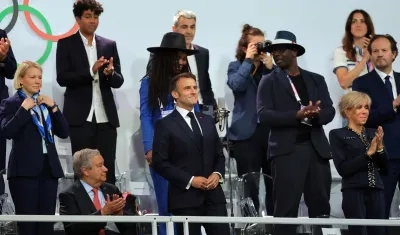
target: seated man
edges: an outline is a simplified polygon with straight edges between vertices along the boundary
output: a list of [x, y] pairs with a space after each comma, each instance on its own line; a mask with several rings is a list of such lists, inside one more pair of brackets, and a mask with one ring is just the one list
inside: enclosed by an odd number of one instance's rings
[[[104, 160], [99, 151], [90, 149], [83, 149], [75, 153], [73, 157], [73, 168], [74, 172], [79, 178], [74, 184], [59, 194], [60, 208], [60, 215], [92, 215], [96, 216], [115, 215], [130, 215], [124, 212], [125, 204], [125, 200], [117, 187], [111, 184], [105, 182], [107, 169], [104, 165]], [[65, 231], [67, 235], [102, 235], [121, 234], [132, 235], [136, 234], [136, 224], [120, 223], [86, 223], [82, 222], [76, 223], [64, 222]]]

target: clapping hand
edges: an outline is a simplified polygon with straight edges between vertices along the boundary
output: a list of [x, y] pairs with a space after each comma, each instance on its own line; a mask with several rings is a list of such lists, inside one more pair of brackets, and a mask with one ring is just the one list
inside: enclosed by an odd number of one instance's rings
[[8, 51], [10, 47], [10, 41], [6, 38], [1, 38], [0, 41], [0, 61], [4, 61], [7, 55]]
[[376, 133], [377, 141], [377, 151], [379, 151], [383, 150], [384, 147], [383, 142], [383, 138], [384, 134], [383, 129], [381, 126], [379, 126]]
[[105, 76], [109, 76], [113, 74], [114, 70], [113, 61], [113, 57], [111, 57], [106, 68], [105, 68], [103, 72]]

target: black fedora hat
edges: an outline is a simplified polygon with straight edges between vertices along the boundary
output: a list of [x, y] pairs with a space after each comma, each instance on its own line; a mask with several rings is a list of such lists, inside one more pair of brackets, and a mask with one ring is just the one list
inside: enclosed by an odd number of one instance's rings
[[292, 47], [296, 48], [298, 52], [297, 55], [298, 57], [304, 54], [305, 52], [305, 48], [302, 46], [298, 44], [297, 45], [296, 37], [292, 32], [286, 31], [278, 31], [274, 40], [266, 49], [267, 52], [271, 52], [275, 46], [280, 45], [289, 45]]
[[159, 47], [151, 47], [147, 48], [148, 51], [155, 54], [162, 52], [168, 52], [181, 51], [185, 53], [189, 56], [195, 54], [199, 51], [197, 50], [186, 49], [186, 41], [184, 35], [179, 33], [173, 32], [169, 32], [164, 35], [160, 45]]

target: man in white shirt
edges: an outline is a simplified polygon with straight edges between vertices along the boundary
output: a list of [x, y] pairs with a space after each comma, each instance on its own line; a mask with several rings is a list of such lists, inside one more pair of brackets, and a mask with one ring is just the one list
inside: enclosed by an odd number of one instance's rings
[[94, 34], [99, 24], [99, 17], [103, 10], [102, 5], [94, 0], [82, 0], [74, 3], [73, 12], [79, 27], [79, 31], [75, 34], [58, 41], [56, 59], [57, 81], [60, 86], [66, 87], [63, 113], [67, 120], [70, 126], [70, 134], [72, 153], [84, 148], [88, 148], [99, 149], [105, 161], [105, 165], [108, 169], [107, 176], [107, 182], [115, 184], [115, 167], [117, 132], [116, 128], [120, 126], [114, 97], [112, 92], [112, 88], [116, 89], [121, 87], [124, 81], [121, 71], [120, 62], [116, 42]]
[[390, 209], [395, 189], [400, 181], [400, 147], [399, 143], [400, 135], [400, 114], [399, 110], [400, 102], [400, 73], [393, 71], [392, 65], [398, 54], [397, 43], [391, 35], [375, 35], [371, 40], [368, 50], [371, 55], [371, 60], [375, 68], [373, 71], [354, 80], [352, 88], [356, 91], [364, 92], [370, 96], [372, 103], [368, 120], [366, 126], [372, 128], [376, 128], [381, 125], [384, 130], [384, 143], [389, 162], [389, 174], [383, 177], [386, 208], [386, 218], [389, 218]]

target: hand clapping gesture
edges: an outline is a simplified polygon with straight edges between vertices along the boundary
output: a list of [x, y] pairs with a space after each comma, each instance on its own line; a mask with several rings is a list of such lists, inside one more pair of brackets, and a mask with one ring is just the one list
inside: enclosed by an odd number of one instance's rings
[[382, 151], [384, 147], [383, 146], [383, 134], [384, 136], [383, 130], [381, 126], [379, 126], [376, 133], [374, 138], [372, 140], [369, 148], [367, 152], [367, 154], [370, 158], [371, 157], [378, 151]]
[[6, 38], [1, 38], [0, 41], [0, 61], [4, 61], [7, 55], [8, 51], [10, 47], [10, 41]]
[[103, 72], [105, 76], [110, 76], [112, 75], [114, 71], [113, 62], [113, 57], [111, 57], [107, 66], [104, 70]]

